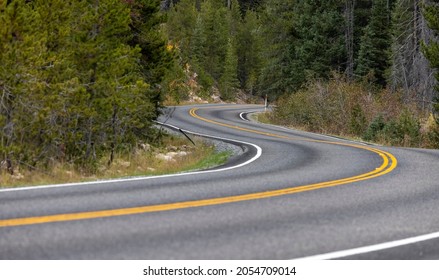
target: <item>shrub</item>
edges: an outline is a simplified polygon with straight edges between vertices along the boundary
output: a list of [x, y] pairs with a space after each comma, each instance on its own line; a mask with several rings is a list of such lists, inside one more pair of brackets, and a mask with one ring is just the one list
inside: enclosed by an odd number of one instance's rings
[[350, 132], [354, 135], [361, 135], [365, 130], [367, 126], [367, 120], [365, 114], [363, 110], [359, 104], [355, 104], [351, 111], [350, 118]]
[[401, 146], [428, 147], [439, 147], [439, 127], [437, 120], [433, 121], [434, 125], [425, 126], [424, 121], [421, 131], [421, 120], [425, 119], [427, 111], [419, 109], [416, 103], [403, 98], [399, 92], [393, 92], [387, 89], [382, 89], [373, 91], [361, 84], [345, 81], [341, 75], [334, 75], [334, 78], [326, 82], [318, 81], [311, 82], [307, 86], [292, 94], [286, 95], [279, 99], [277, 107], [274, 112], [274, 122], [290, 125], [315, 132], [357, 137], [361, 137], [365, 140]]
[[374, 119], [369, 125], [367, 129], [362, 138], [367, 141], [374, 141], [376, 140], [379, 133], [385, 128], [386, 124], [382, 115], [381, 114], [374, 118]]

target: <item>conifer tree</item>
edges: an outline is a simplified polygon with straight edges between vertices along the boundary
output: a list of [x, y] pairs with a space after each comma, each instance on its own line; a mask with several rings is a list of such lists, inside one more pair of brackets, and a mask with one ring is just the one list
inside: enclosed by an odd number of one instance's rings
[[310, 77], [327, 78], [331, 70], [337, 70], [346, 61], [345, 54], [344, 20], [343, 16], [344, 8], [344, 3], [338, 0], [332, 1], [277, 1], [267, 1], [267, 20], [265, 24], [266, 36], [269, 41], [264, 44], [271, 47], [265, 56], [269, 59], [262, 73], [262, 81], [266, 92], [275, 96], [288, 92], [294, 92]]
[[209, 75], [217, 81], [220, 79], [224, 69], [223, 63], [226, 55], [227, 47], [230, 31], [230, 26], [228, 20], [228, 11], [226, 6], [219, 1], [211, 0], [207, 0], [201, 4], [201, 16], [203, 24], [203, 36], [205, 39], [203, 48], [204, 50], [204, 56], [205, 60], [202, 62], [202, 66]]
[[[41, 156], [43, 149], [39, 144], [41, 131], [38, 127], [40, 120], [41, 104], [40, 100], [41, 96], [37, 94], [38, 90], [42, 85], [40, 69], [45, 64], [41, 58], [45, 51], [45, 44], [46, 38], [39, 28], [41, 20], [28, 1], [20, 0], [0, 1], [0, 128], [0, 159], [7, 162], [8, 171], [12, 174], [15, 165], [22, 161], [32, 160]], [[30, 142], [28, 137], [34, 137], [35, 141]]]
[[[436, 69], [435, 77], [437, 82], [436, 87], [436, 92], [439, 92], [439, 43], [437, 39], [435, 41], [434, 39], [427, 43], [429, 44], [424, 45], [424, 52], [426, 56], [430, 63], [431, 68]], [[429, 26], [436, 36], [439, 36], [439, 2], [435, 1], [429, 5], [425, 8], [424, 15], [427, 21]], [[439, 111], [439, 94], [436, 93], [435, 99], [436, 103], [435, 108], [438, 113]]]
[[128, 43], [130, 38], [130, 10], [126, 4], [118, 0], [93, 1], [91, 8], [86, 0], [78, 2], [75, 11], [82, 13], [82, 16], [76, 15], [80, 21], [76, 22], [77, 28], [74, 32], [74, 46], [76, 51], [73, 58], [78, 64], [76, 73], [82, 86], [81, 95], [85, 94], [85, 107], [82, 113], [81, 125], [83, 138], [81, 150], [85, 152], [79, 159], [88, 162], [94, 162], [108, 149], [113, 154], [114, 150], [124, 145], [129, 149], [137, 137], [144, 136], [149, 125], [148, 121], [153, 118], [154, 108], [147, 90], [148, 86], [143, 80], [137, 64], [141, 54], [138, 47], [130, 47]]
[[268, 94], [275, 97], [293, 90], [293, 85], [298, 84], [294, 76], [289, 75], [294, 67], [297, 70], [300, 65], [293, 65], [294, 52], [293, 48], [295, 41], [292, 35], [294, 26], [296, 19], [296, 15], [294, 12], [295, 1], [272, 0], [274, 1], [267, 1], [262, 20], [263, 28], [264, 47], [263, 54], [264, 59], [263, 66], [259, 80], [259, 88], [261, 88], [261, 94]]
[[195, 24], [193, 34], [191, 41], [190, 49], [191, 51], [189, 58], [191, 58], [193, 64], [198, 67], [204, 62], [205, 58], [204, 49], [206, 38], [204, 37], [203, 28], [203, 20], [201, 16], [202, 15], [198, 15]]
[[224, 71], [219, 82], [221, 95], [224, 100], [234, 100], [234, 92], [239, 87], [239, 82], [237, 76], [238, 58], [236, 52], [236, 46], [231, 37], [228, 42], [226, 55], [224, 63]]
[[141, 72], [144, 80], [151, 86], [147, 97], [154, 105], [154, 119], [160, 114], [161, 102], [163, 98], [160, 85], [162, 82], [173, 62], [173, 53], [167, 49], [167, 42], [164, 34], [161, 30], [160, 25], [164, 22], [165, 18], [160, 12], [160, 0], [135, 0], [133, 1], [126, 1], [130, 10], [131, 21], [129, 25], [130, 27], [131, 38], [127, 43], [133, 48], [140, 47], [140, 62]]
[[[417, 0], [397, 0], [392, 15], [392, 32], [391, 65], [389, 82], [393, 90], [402, 89], [404, 93], [404, 97], [407, 101], [412, 98], [415, 93], [420, 105], [429, 107], [431, 101], [434, 94], [434, 78], [430, 67], [427, 60], [423, 54], [421, 46], [423, 41], [429, 40], [431, 33], [422, 15], [421, 1]], [[429, 103], [423, 104], [419, 101], [425, 101]]]
[[[167, 19], [166, 28], [167, 34], [170, 40], [179, 47], [183, 57], [187, 58], [191, 56], [191, 51], [194, 46], [193, 38], [196, 26], [197, 17], [198, 17], [196, 8], [194, 0], [182, 0], [177, 4], [173, 5], [167, 14]], [[200, 26], [197, 27], [200, 29]]]
[[229, 12], [230, 35], [236, 40], [236, 35], [237, 37], [241, 26], [242, 18], [240, 6], [238, 0], [229, 0], [230, 3]]
[[237, 39], [238, 68], [238, 78], [240, 82], [240, 87], [248, 91], [249, 93], [254, 94], [257, 83], [257, 78], [259, 77], [262, 65], [262, 44], [261, 23], [255, 11], [247, 11], [240, 29]]
[[358, 60], [358, 64], [355, 73], [361, 77], [365, 77], [371, 74], [371, 80], [376, 83], [382, 86], [386, 85], [386, 80], [385, 73], [388, 67], [388, 55], [390, 44], [390, 25], [389, 16], [390, 12], [387, 0], [374, 0], [373, 2], [370, 21], [366, 27], [363, 36], [362, 35]]
[[[424, 15], [430, 27], [436, 35], [439, 35], [439, 3], [438, 2], [430, 4], [424, 11]], [[439, 69], [439, 44], [437, 40], [433, 40], [427, 44], [424, 48], [425, 54], [429, 60], [432, 68]], [[439, 81], [439, 73], [436, 73], [437, 80]]]
[[12, 170], [15, 164], [23, 164], [30, 168], [45, 167], [56, 161], [69, 161], [92, 171], [101, 157], [109, 154], [109, 164], [113, 160], [115, 151], [132, 149], [138, 141], [148, 141], [152, 132], [151, 123], [158, 113], [158, 91], [152, 89], [160, 83], [166, 69], [166, 64], [172, 57], [166, 49], [166, 43], [158, 29], [161, 18], [158, 14], [158, 0], [144, 0], [128, 1], [114, 0], [42, 1], [11, 0], [0, 2], [0, 132], [0, 159], [9, 162]]

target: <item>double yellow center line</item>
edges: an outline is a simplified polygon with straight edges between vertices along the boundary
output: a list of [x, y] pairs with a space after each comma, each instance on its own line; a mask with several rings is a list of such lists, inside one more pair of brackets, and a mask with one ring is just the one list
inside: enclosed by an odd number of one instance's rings
[[365, 150], [379, 155], [383, 159], [382, 164], [372, 171], [352, 177], [306, 185], [292, 187], [276, 190], [267, 191], [231, 196], [198, 200], [146, 206], [85, 212], [60, 214], [44, 216], [19, 218], [0, 220], [0, 227], [8, 227], [47, 223], [70, 221], [110, 217], [148, 213], [207, 206], [261, 199], [320, 189], [345, 184], [371, 179], [388, 173], [395, 169], [397, 165], [397, 159], [390, 153], [374, 148], [354, 144], [307, 139], [297, 139], [286, 136], [270, 133], [227, 124], [207, 119], [197, 115], [197, 108], [193, 108], [189, 112], [191, 116], [200, 120], [217, 125], [251, 133], [277, 138], [284, 139], [321, 143], [344, 146]]
[[379, 149], [366, 146], [348, 143], [319, 140], [300, 138], [294, 138], [282, 135], [236, 126], [207, 119], [196, 114], [197, 108], [193, 108], [188, 112], [191, 116], [200, 120], [217, 125], [239, 130], [261, 135], [263, 135], [281, 139], [285, 139], [297, 141], [311, 142], [327, 144], [350, 147], [363, 150], [366, 150], [379, 155], [383, 161], [381, 165], [370, 172], [351, 177], [314, 184], [295, 187], [273, 191], [263, 192], [259, 193], [267, 196], [260, 197], [260, 198], [276, 196], [284, 194], [289, 194], [306, 191], [324, 188], [366, 180], [378, 177], [388, 173], [395, 169], [398, 164], [398, 160], [391, 153], [383, 151]]

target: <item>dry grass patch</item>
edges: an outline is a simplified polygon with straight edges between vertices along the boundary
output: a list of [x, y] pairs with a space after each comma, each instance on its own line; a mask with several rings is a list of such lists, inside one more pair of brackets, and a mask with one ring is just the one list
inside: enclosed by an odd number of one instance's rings
[[101, 162], [95, 174], [88, 174], [79, 170], [72, 164], [66, 164], [56, 163], [49, 171], [31, 170], [21, 167], [17, 167], [12, 175], [3, 170], [0, 171], [0, 187], [10, 187], [40, 185], [80, 182], [138, 176], [147, 176], [167, 174], [208, 168], [222, 164], [226, 162], [230, 154], [226, 152], [217, 152], [214, 146], [207, 143], [200, 139], [195, 138], [196, 147], [181, 137], [168, 136], [163, 139], [163, 143], [158, 147], [152, 147], [146, 144], [139, 147], [134, 153], [126, 154], [117, 154], [112, 164], [108, 165], [106, 159]]

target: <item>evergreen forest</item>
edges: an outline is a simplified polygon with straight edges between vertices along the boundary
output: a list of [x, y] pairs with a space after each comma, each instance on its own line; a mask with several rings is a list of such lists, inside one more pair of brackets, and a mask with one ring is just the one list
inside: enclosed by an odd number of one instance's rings
[[276, 106], [269, 118], [273, 122], [324, 133], [336, 134], [394, 145], [439, 148], [439, 142], [439, 1], [435, 0], [0, 0], [0, 159], [2, 168], [11, 173], [17, 165], [31, 170], [49, 169], [56, 163], [70, 163], [88, 172], [96, 170], [103, 158], [110, 165], [118, 152], [132, 153], [140, 143], [152, 143], [161, 137], [153, 124], [164, 106], [188, 101], [191, 94], [209, 100], [260, 102], [265, 97]]

